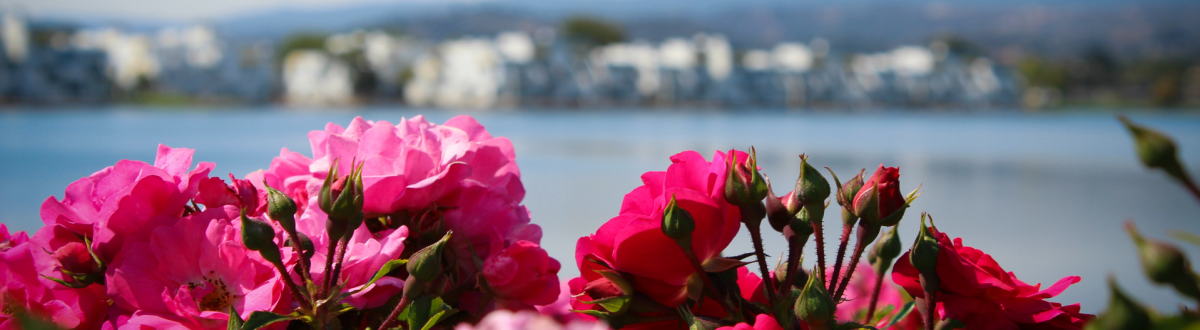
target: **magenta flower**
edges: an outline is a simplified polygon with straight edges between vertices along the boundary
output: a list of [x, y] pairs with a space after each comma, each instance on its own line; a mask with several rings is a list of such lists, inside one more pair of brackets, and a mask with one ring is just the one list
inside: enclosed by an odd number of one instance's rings
[[[837, 306], [836, 317], [840, 320], [851, 320], [862, 321], [866, 314], [877, 277], [872, 266], [866, 263], [859, 263], [844, 293], [844, 301]], [[881, 288], [878, 302], [876, 306], [877, 311], [891, 304], [895, 309], [881, 319], [879, 326], [885, 325], [897, 311], [905, 303], [896, 285], [885, 276]], [[832, 274], [833, 269], [827, 269], [826, 274]], [[874, 317], [885, 316], [876, 313]], [[826, 279], [832, 275], [826, 275]]]
[[[373, 122], [356, 118], [345, 128], [331, 123], [322, 131], [309, 132], [313, 160], [284, 149], [267, 170], [246, 175], [256, 186], [265, 180], [267, 184], [291, 196], [305, 213], [300, 222], [318, 208], [311, 207], [332, 164], [337, 160], [340, 173], [349, 173], [353, 162], [361, 162], [363, 167], [364, 207], [367, 218], [391, 216], [391, 228], [406, 226], [415, 232], [422, 232], [440, 223], [454, 232], [449, 248], [458, 259], [457, 269], [465, 275], [476, 270], [471, 256], [489, 256], [492, 237], [497, 232], [507, 245], [522, 239], [538, 244], [541, 237], [540, 227], [530, 224], [529, 211], [520, 203], [525, 194], [511, 143], [505, 138], [494, 138], [470, 116], [454, 117], [442, 125], [435, 125], [418, 116], [394, 125], [385, 121]], [[310, 219], [308, 224], [298, 223], [298, 227], [308, 226], [310, 230], [300, 229], [320, 245], [325, 244], [323, 219], [316, 221]]]
[[601, 322], [574, 321], [564, 325], [552, 318], [530, 311], [511, 312], [506, 310], [497, 310], [490, 313], [474, 326], [466, 323], [458, 325], [454, 330], [609, 330], [608, 326]]
[[107, 293], [114, 302], [114, 307], [132, 312], [126, 324], [155, 328], [217, 329], [226, 327], [230, 307], [245, 317], [254, 311], [267, 311], [285, 313], [292, 308], [291, 298], [274, 268], [256, 252], [248, 250], [241, 244], [239, 211], [235, 206], [214, 207], [173, 221], [165, 221], [147, 230], [147, 235], [130, 239], [121, 254], [109, 267]]
[[4, 309], [4, 313], [0, 313], [0, 329], [20, 329], [19, 320], [14, 317], [19, 313], [27, 313], [36, 318], [50, 321], [63, 328], [79, 328], [84, 329], [97, 328], [103, 322], [107, 307], [103, 286], [94, 285], [79, 289], [69, 288], [44, 278], [38, 275], [51, 273], [55, 263], [51, 256], [31, 241], [26, 233], [19, 232], [11, 236], [5, 224], [0, 224], [0, 304]]
[[485, 259], [481, 272], [489, 287], [495, 294], [499, 304], [514, 310], [525, 309], [533, 305], [548, 305], [554, 303], [559, 295], [560, 289], [557, 273], [561, 267], [559, 262], [551, 257], [537, 243], [521, 240], [505, 248], [498, 246], [492, 248], [493, 253]]
[[745, 323], [739, 323], [734, 326], [725, 326], [717, 328], [717, 330], [783, 330], [783, 328], [776, 320], [773, 316], [766, 314], [758, 314], [755, 318], [755, 323], [752, 325]]
[[[625, 196], [619, 215], [602, 225], [596, 233], [578, 240], [576, 252], [576, 260], [583, 279], [580, 285], [602, 279], [591, 262], [584, 262], [590, 256], [602, 261], [615, 270], [632, 275], [636, 291], [646, 294], [658, 302], [668, 306], [676, 306], [686, 299], [685, 282], [695, 271], [688, 259], [676, 243], [662, 232], [661, 221], [664, 208], [672, 197], [677, 199], [678, 205], [690, 213], [696, 225], [692, 237], [693, 251], [701, 261], [718, 256], [733, 239], [741, 225], [738, 209], [725, 200], [724, 189], [728, 154], [716, 152], [711, 163], [693, 150], [671, 156], [672, 163], [665, 172], [648, 172], [642, 175], [643, 184]], [[735, 156], [742, 162], [748, 155], [739, 151]], [[592, 296], [584, 301], [604, 297]]]
[[157, 217], [180, 217], [185, 211], [187, 202], [194, 197], [201, 178], [206, 178], [214, 163], [200, 163], [195, 169], [188, 171], [192, 161], [193, 149], [174, 149], [160, 144], [154, 166], [138, 161], [124, 160], [69, 185], [61, 202], [51, 195], [41, 206], [41, 217], [47, 227], [61, 227], [67, 231], [57, 230], [48, 231], [46, 240], [51, 250], [56, 250], [66, 243], [80, 241], [75, 235], [91, 238], [97, 254], [107, 263], [115, 258], [125, 239], [147, 225], [148, 221]]

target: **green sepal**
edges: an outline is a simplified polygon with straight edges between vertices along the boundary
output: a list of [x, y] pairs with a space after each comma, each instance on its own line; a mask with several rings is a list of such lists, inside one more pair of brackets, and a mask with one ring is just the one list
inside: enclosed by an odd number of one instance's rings
[[384, 264], [368, 282], [360, 287], [359, 289], [354, 292], [356, 293], [364, 289], [383, 277], [385, 276], [398, 266], [405, 265], [408, 260], [406, 259], [400, 259], [396, 260], [391, 260]]
[[916, 302], [915, 300], [909, 302], [904, 305], [888, 323], [882, 329], [886, 330], [901, 321], [911, 313], [914, 308]]
[[262, 328], [274, 323], [296, 319], [296, 316], [292, 315], [285, 315], [263, 311], [253, 311], [242, 326], [241, 330], [254, 330]]
[[235, 308], [231, 305], [228, 312], [229, 320], [227, 323], [227, 330], [241, 330], [245, 322], [240, 316], [237, 312]]

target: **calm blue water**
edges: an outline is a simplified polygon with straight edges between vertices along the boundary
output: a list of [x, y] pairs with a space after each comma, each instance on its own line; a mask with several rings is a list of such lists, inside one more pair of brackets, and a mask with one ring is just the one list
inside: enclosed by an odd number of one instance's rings
[[[828, 166], [847, 178], [862, 167], [872, 170], [881, 163], [901, 167], [902, 190], [909, 191], [922, 182], [926, 191], [901, 225], [904, 242], [912, 240], [920, 210], [932, 213], [943, 230], [988, 253], [1026, 282], [1049, 284], [1066, 275], [1082, 275], [1084, 280], [1052, 301], [1083, 304], [1084, 312], [1100, 312], [1107, 302], [1104, 278], [1110, 273], [1139, 298], [1167, 310], [1184, 301], [1170, 291], [1152, 286], [1142, 278], [1131, 243], [1119, 226], [1126, 219], [1134, 219], [1145, 234], [1165, 238], [1168, 230], [1179, 229], [1200, 233], [1200, 206], [1161, 173], [1145, 171], [1136, 161], [1127, 135], [1111, 114], [908, 114], [888, 112], [846, 114], [631, 111], [609, 112], [507, 112], [474, 114], [493, 134], [513, 139], [528, 194], [525, 202], [546, 233], [542, 245], [564, 264], [563, 278], [577, 276], [573, 263], [574, 240], [590, 233], [618, 211], [623, 194], [640, 184], [640, 173], [667, 168], [669, 155], [685, 150], [697, 150], [709, 157], [717, 149], [757, 147], [763, 170], [783, 189], [798, 175], [798, 153], [808, 153], [816, 166]], [[267, 166], [282, 146], [310, 155], [306, 134], [330, 121], [345, 125], [355, 116], [393, 122], [422, 113], [437, 123], [458, 114], [439, 110], [351, 110], [323, 112], [298, 112], [276, 109], [243, 109], [204, 111], [119, 108], [98, 110], [0, 112], [0, 220], [14, 230], [37, 230], [39, 204], [52, 194], [60, 197], [67, 184], [124, 158], [152, 162], [157, 143], [196, 149], [195, 160], [217, 162], [216, 174], [233, 173], [239, 176]], [[1145, 114], [1132, 117], [1176, 136], [1193, 173], [1200, 173], [1200, 115]], [[767, 253], [778, 256], [786, 248], [782, 237], [767, 235]], [[725, 251], [735, 254], [753, 250], [745, 232]], [[1190, 255], [1200, 255], [1200, 248], [1186, 247]], [[836, 239], [839, 227], [825, 233]], [[837, 212], [830, 211], [831, 220], [836, 226]]]

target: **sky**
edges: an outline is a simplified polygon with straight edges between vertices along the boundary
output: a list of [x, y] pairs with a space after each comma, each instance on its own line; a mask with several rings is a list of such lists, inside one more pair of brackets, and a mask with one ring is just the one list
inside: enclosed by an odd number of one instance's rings
[[[189, 21], [217, 19], [235, 15], [286, 8], [303, 9], [330, 8], [383, 3], [417, 3], [448, 2], [446, 0], [258, 0], [74, 0], [0, 0], [0, 9], [15, 9], [30, 15], [40, 17], [84, 17], [146, 21]], [[448, 0], [455, 2], [480, 2], [489, 0]]]

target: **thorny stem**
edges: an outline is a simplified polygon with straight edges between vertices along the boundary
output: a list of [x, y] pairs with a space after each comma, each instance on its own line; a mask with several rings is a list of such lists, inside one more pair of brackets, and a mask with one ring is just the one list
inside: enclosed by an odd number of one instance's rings
[[[844, 224], [837, 254], [837, 258], [830, 279], [828, 290], [832, 291], [836, 289], [839, 277], [839, 272], [842, 265], [851, 232], [855, 224], [851, 223], [849, 224]], [[849, 276], [847, 272], [847, 279]]]
[[320, 288], [318, 292], [318, 296], [324, 297], [328, 293], [329, 285], [328, 285], [333, 266], [336, 249], [339, 244], [335, 242], [329, 242], [327, 251], [326, 258], [325, 266]]
[[852, 257], [849, 261], [848, 270], [842, 280], [841, 284], [837, 289], [836, 294], [833, 301], [836, 302], [840, 301], [849, 282], [854, 272], [858, 262], [865, 250], [866, 246], [872, 242], [878, 234], [879, 228], [872, 228], [861, 223], [859, 226], [858, 236]]
[[[817, 270], [820, 274], [824, 274], [825, 272], [824, 245], [822, 223], [819, 221], [812, 221], [814, 231], [816, 247], [817, 263]], [[807, 210], [802, 210], [802, 212], [807, 212]]]
[[1190, 178], [1186, 178], [1186, 173], [1185, 175], [1185, 180], [1182, 180], [1183, 185], [1185, 186], [1198, 201], [1200, 201], [1200, 190], [1197, 186]]
[[874, 270], [876, 274], [875, 281], [865, 320], [863, 324], [870, 325], [872, 319], [873, 319], [881, 289], [885, 273], [890, 266], [882, 260], [877, 260], [879, 261], [876, 265], [872, 265], [876, 268]]
[[345, 255], [347, 252], [348, 246], [348, 242], [351, 236], [347, 235], [342, 237], [339, 241], [339, 246], [337, 254], [336, 263], [333, 270], [333, 274], [330, 280], [331, 281], [330, 288], [339, 284], [339, 280], [340, 272], [342, 268], [344, 261]]
[[[926, 305], [923, 323], [926, 330], [934, 330], [934, 322], [936, 311], [936, 290], [925, 290], [924, 294], [925, 296], [925, 303]], [[926, 287], [927, 278], [923, 275], [919, 275], [919, 279], [922, 287]]]
[[392, 311], [381, 325], [379, 329], [384, 330], [392, 328], [394, 324], [398, 319], [399, 313], [411, 302], [407, 296], [403, 296], [398, 304]]
[[304, 256], [304, 251], [300, 242], [299, 238], [295, 235], [289, 234], [289, 238], [292, 244], [295, 251], [297, 251], [297, 255], [299, 255], [299, 259], [300, 273], [303, 279], [312, 275], [309, 272], [309, 262]]
[[763, 281], [764, 290], [766, 293], [769, 301], [769, 305], [773, 305], [776, 301], [776, 295], [766, 262], [766, 258], [763, 245], [760, 228], [747, 226], [749, 230], [755, 250], [756, 255]]
[[791, 287], [796, 275], [800, 271], [797, 269], [801, 252], [806, 241], [802, 240], [797, 235], [793, 235], [789, 240], [789, 253], [786, 267], [788, 267], [783, 286], [780, 291], [785, 294], [790, 294]]
[[292, 293], [296, 300], [298, 300], [303, 310], [311, 310], [311, 306], [309, 303], [309, 297], [305, 295], [301, 292], [288, 273], [285, 266], [281, 263], [273, 263], [276, 269], [278, 270], [286, 285]]

